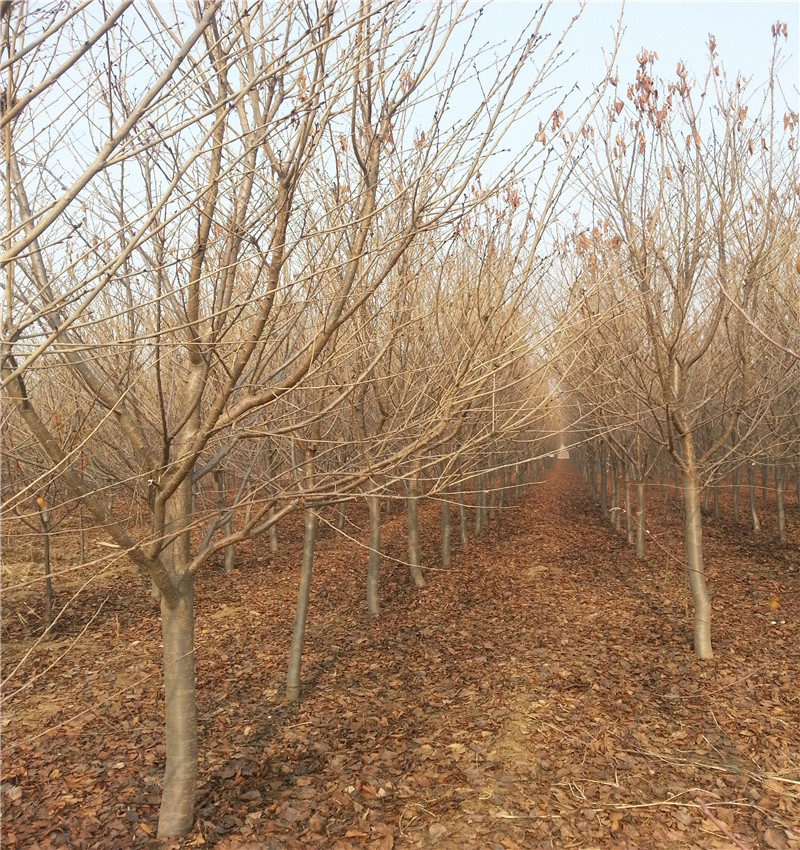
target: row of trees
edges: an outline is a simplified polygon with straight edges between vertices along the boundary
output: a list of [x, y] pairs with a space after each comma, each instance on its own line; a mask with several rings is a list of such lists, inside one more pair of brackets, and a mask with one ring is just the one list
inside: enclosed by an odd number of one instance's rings
[[[219, 556], [232, 568], [236, 543], [263, 533], [276, 545], [275, 527], [289, 512], [304, 511], [305, 541], [287, 692], [296, 698], [316, 528], [322, 507], [358, 496], [369, 500], [372, 539], [368, 590], [370, 611], [378, 612], [379, 499], [402, 484], [409, 494], [409, 567], [418, 586], [424, 582], [413, 534], [421, 477], [444, 507], [460, 485], [485, 493], [489, 471], [505, 491], [515, 471], [548, 445], [551, 389], [541, 342], [548, 332], [535, 321], [540, 243], [581, 136], [582, 104], [574, 137], [557, 162], [553, 144], [567, 107], [560, 99], [544, 101], [549, 75], [561, 60], [562, 40], [544, 38], [544, 8], [500, 54], [473, 48], [472, 13], [449, 5], [205, 2], [166, 10], [125, 0], [111, 10], [93, 3], [45, 7], [5, 4], [2, 11], [3, 147], [6, 228], [1, 261], [5, 292], [0, 362], [4, 397], [4, 511], [27, 517], [36, 498], [89, 518], [148, 578], [161, 609], [166, 713], [166, 765], [158, 832], [163, 838], [191, 829], [198, 759], [193, 640], [195, 575]], [[511, 154], [501, 146], [511, 126], [534, 109], [554, 116], [549, 130]]]
[[600, 494], [605, 499], [606, 468], [613, 466], [612, 488], [624, 473], [637, 490], [637, 553], [644, 556], [644, 484], [655, 465], [668, 456], [679, 473], [683, 502], [686, 560], [695, 613], [694, 646], [698, 658], [712, 658], [711, 611], [703, 564], [701, 508], [703, 488], [731, 474], [738, 500], [738, 470], [745, 468], [753, 486], [756, 463], [768, 463], [774, 470], [780, 538], [785, 539], [784, 485], [800, 454], [800, 403], [798, 371], [800, 293], [794, 267], [798, 213], [797, 114], [790, 110], [780, 116], [774, 74], [781, 28], [774, 28], [775, 58], [769, 86], [753, 110], [754, 97], [743, 78], [728, 79], [721, 67], [713, 37], [709, 40], [709, 70], [698, 84], [680, 64], [673, 80], [654, 77], [655, 53], [641, 52], [635, 80], [624, 93], [618, 82], [590, 157], [584, 158], [585, 189], [596, 217], [591, 228], [572, 234], [564, 243], [562, 274], [570, 283], [569, 306], [576, 315], [554, 349], [576, 441], [583, 443], [582, 462], [593, 482], [598, 463], [602, 474]]
[[[318, 523], [339, 505], [365, 498], [369, 516], [368, 611], [379, 615], [381, 501], [403, 498], [408, 512], [410, 579], [425, 584], [416, 524], [419, 499], [436, 498], [442, 506], [442, 563], [450, 559], [451, 509], [457, 509], [460, 540], [468, 538], [465, 504], [475, 505], [475, 531], [486, 525], [487, 513], [531, 475], [531, 461], [556, 450], [555, 434], [568, 433], [584, 468], [611, 457], [637, 489], [640, 549], [644, 552], [644, 480], [667, 455], [681, 472], [697, 655], [711, 657], [710, 606], [702, 569], [701, 489], [753, 457], [769, 456], [781, 471], [798, 456], [797, 287], [789, 256], [797, 210], [797, 115], [788, 112], [781, 133], [775, 89], [754, 112], [746, 83], [725, 79], [712, 41], [709, 75], [697, 85], [681, 65], [671, 82], [654, 78], [655, 54], [642, 53], [630, 88], [611, 75], [570, 114], [571, 97], [554, 98], [549, 77], [562, 60], [563, 38], [544, 38], [546, 7], [500, 52], [475, 48], [470, 9], [398, 3], [249, 5], [212, 0], [166, 11], [126, 0], [112, 11], [91, 3], [41, 9], [9, 4], [2, 9], [3, 143], [6, 230], [1, 261], [5, 288], [2, 342], [4, 509], [48, 534], [63, 520], [91, 523], [145, 575], [161, 610], [166, 706], [166, 763], [159, 836], [183, 834], [192, 827], [197, 754], [193, 632], [195, 575], [220, 560], [232, 571], [238, 542], [263, 535], [275, 551], [281, 520], [295, 511], [304, 516], [304, 545], [287, 684], [288, 698], [299, 696], [302, 648]], [[567, 178], [577, 180], [586, 203], [575, 233], [550, 237]], [[539, 129], [509, 152], [510, 129], [524, 120]]]

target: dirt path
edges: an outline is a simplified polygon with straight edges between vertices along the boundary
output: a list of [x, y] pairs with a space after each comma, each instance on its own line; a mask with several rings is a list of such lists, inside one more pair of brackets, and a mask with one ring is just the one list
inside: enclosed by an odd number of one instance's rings
[[[798, 766], [797, 693], [790, 684], [798, 666], [796, 610], [791, 633], [776, 637], [778, 644], [752, 638], [752, 623], [740, 622], [741, 640], [749, 645], [750, 678], [734, 657], [704, 665], [694, 662], [690, 644], [690, 621], [679, 575], [665, 589], [658, 548], [652, 563], [638, 564], [622, 539], [603, 522], [587, 491], [568, 464], [561, 461], [522, 506], [507, 513], [491, 556], [501, 574], [486, 624], [487, 606], [473, 612], [476, 635], [484, 622], [497, 650], [491, 676], [505, 720], [465, 776], [470, 782], [458, 789], [458, 812], [431, 823], [428, 836], [409, 834], [408, 846], [453, 847], [730, 847], [732, 835], [770, 847], [799, 846]], [[795, 650], [781, 659], [781, 647]], [[713, 824], [701, 806], [723, 825]], [[757, 695], [772, 695], [759, 706]]]
[[[456, 551], [452, 570], [438, 570], [438, 510], [429, 502], [421, 515], [429, 587], [419, 593], [410, 586], [405, 560], [404, 518], [398, 512], [386, 518], [381, 621], [366, 621], [363, 596], [366, 559], [361, 513], [353, 512], [350, 541], [323, 530], [318, 549], [303, 671], [305, 699], [296, 707], [280, 700], [296, 589], [297, 539], [288, 543], [277, 563], [266, 563], [258, 546], [244, 552], [231, 584], [208, 571], [198, 585], [197, 650], [202, 749], [197, 831], [183, 846], [279, 848], [560, 848], [575, 847], [730, 848], [733, 836], [751, 846], [797, 849], [800, 818], [797, 672], [800, 637], [796, 597], [788, 591], [775, 628], [755, 593], [784, 561], [738, 562], [714, 554], [715, 639], [720, 659], [700, 665], [693, 660], [683, 577], [658, 550], [643, 564], [604, 522], [568, 462], [558, 462], [544, 483], [532, 486], [522, 503], [506, 508], [483, 537]], [[42, 692], [60, 700], [51, 725], [87, 711], [41, 739], [32, 724], [4, 728], [4, 791], [3, 846], [131, 847], [147, 845], [156, 820], [161, 757], [157, 616], [138, 596], [128, 607], [121, 603], [79, 642]], [[81, 605], [86, 620], [108, 588], [90, 589]], [[26, 703], [16, 702], [13, 715], [24, 718]]]

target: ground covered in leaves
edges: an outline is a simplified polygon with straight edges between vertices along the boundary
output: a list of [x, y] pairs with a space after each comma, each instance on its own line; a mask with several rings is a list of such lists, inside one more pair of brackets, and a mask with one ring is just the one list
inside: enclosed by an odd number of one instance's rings
[[[713, 606], [714, 661], [697, 663], [690, 644], [691, 614], [683, 567], [679, 509], [667, 491], [650, 491], [648, 558], [639, 563], [622, 537], [604, 521], [584, 485], [566, 461], [558, 461], [545, 480], [494, 517], [487, 533], [455, 551], [452, 569], [440, 569], [437, 505], [427, 502], [420, 518], [428, 588], [414, 590], [405, 568], [405, 520], [399, 509], [384, 518], [382, 618], [369, 623], [365, 612], [366, 513], [351, 509], [344, 535], [324, 527], [318, 545], [303, 671], [305, 695], [298, 706], [281, 699], [299, 565], [299, 525], [282, 528], [282, 551], [271, 561], [262, 542], [242, 550], [231, 578], [215, 567], [201, 574], [197, 591], [197, 665], [201, 752], [196, 828], [190, 837], [167, 847], [274, 848], [606, 848], [800, 848], [800, 762], [798, 514], [794, 503], [788, 515], [791, 542], [778, 545], [766, 523], [760, 540], [724, 519], [706, 521], [706, 555]], [[89, 583], [71, 603], [52, 640], [39, 644], [5, 685], [2, 724], [2, 847], [120, 848], [154, 846], [164, 749], [158, 613], [138, 576], [120, 570]], [[38, 597], [30, 588], [4, 592], [3, 677], [9, 676], [32, 645]], [[87, 579], [79, 570], [68, 578], [73, 592]], [[57, 585], [60, 605], [68, 595], [64, 576]]]

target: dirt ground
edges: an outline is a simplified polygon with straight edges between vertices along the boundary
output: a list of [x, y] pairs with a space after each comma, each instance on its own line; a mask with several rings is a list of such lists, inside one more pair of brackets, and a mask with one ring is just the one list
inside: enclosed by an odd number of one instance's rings
[[[714, 661], [695, 662], [691, 645], [691, 609], [684, 571], [679, 508], [668, 491], [649, 491], [648, 557], [639, 563], [622, 537], [605, 522], [568, 461], [558, 461], [546, 479], [494, 517], [486, 534], [455, 550], [451, 569], [440, 568], [437, 505], [428, 501], [420, 515], [427, 589], [414, 590], [405, 567], [405, 519], [399, 507], [385, 517], [381, 620], [365, 617], [366, 511], [350, 509], [344, 535], [323, 524], [317, 551], [303, 668], [304, 694], [299, 706], [282, 701], [300, 557], [299, 521], [282, 527], [282, 551], [271, 560], [263, 540], [241, 548], [232, 577], [214, 565], [198, 581], [196, 638], [201, 757], [195, 831], [189, 838], [160, 846], [235, 848], [498, 848], [800, 848], [800, 515], [790, 494], [790, 543], [777, 543], [767, 507], [759, 540], [725, 518], [705, 522], [706, 561], [713, 607]], [[2, 847], [117, 848], [159, 846], [155, 837], [164, 751], [159, 619], [141, 576], [118, 565], [89, 583], [72, 600], [52, 639], [32, 647], [42, 609], [38, 588], [15, 587], [13, 558], [5, 557], [3, 601], [2, 810]], [[77, 569], [55, 579], [59, 606], [86, 582], [91, 573]]]

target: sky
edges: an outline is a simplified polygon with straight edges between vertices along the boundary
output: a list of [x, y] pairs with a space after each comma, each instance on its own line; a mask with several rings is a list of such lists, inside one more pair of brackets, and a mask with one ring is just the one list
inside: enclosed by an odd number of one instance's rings
[[[779, 39], [784, 58], [781, 80], [787, 97], [794, 101], [793, 108], [797, 111], [798, 87], [798, 47], [800, 36], [800, 2], [765, 0], [698, 2], [694, 0], [630, 0], [625, 5], [623, 16], [624, 35], [617, 61], [621, 77], [628, 79], [634, 77], [636, 56], [643, 47], [658, 53], [657, 74], [673, 77], [679, 58], [691, 72], [701, 75], [707, 66], [707, 42], [709, 32], [715, 35], [719, 54], [730, 78], [740, 71], [748, 76], [754, 75], [754, 83], [766, 80], [773, 45], [770, 28], [778, 19], [788, 25], [788, 40]], [[612, 32], [620, 15], [621, 3], [616, 0], [589, 0], [568, 42], [576, 54], [570, 61], [568, 69], [572, 79], [596, 80], [603, 73], [603, 49], [608, 51], [613, 41]], [[498, 41], [518, 34], [520, 21], [533, 14], [538, 5], [528, 0], [496, 0], [482, 17], [481, 26], [488, 39]], [[573, 0], [560, 0], [548, 12], [552, 32], [578, 10], [579, 4]]]
[[[566, 103], [576, 105], [605, 77], [607, 63], [622, 10], [623, 38], [612, 70], [619, 75], [622, 94], [635, 78], [637, 66], [636, 56], [645, 48], [658, 54], [653, 76], [674, 79], [678, 61], [684, 62], [691, 78], [704, 79], [709, 67], [708, 48], [709, 33], [715, 35], [719, 63], [731, 84], [739, 74], [752, 79], [746, 90], [753, 116], [764, 101], [774, 45], [770, 27], [778, 21], [787, 25], [788, 38], [779, 37], [778, 85], [775, 111], [779, 122], [788, 107], [798, 113], [798, 77], [800, 50], [800, 2], [776, 0], [701, 2], [687, 0], [628, 0], [623, 9], [620, 0], [589, 0], [566, 40], [560, 69], [548, 80], [547, 90], [552, 85], [567, 93], [577, 81], [581, 93], [573, 92]], [[476, 44], [493, 44], [490, 54], [502, 60], [504, 43], [509, 47], [515, 43], [542, 3], [531, 0], [494, 0], [488, 3], [468, 0], [468, 10], [473, 13], [483, 8], [476, 30]], [[543, 118], [545, 125], [560, 96], [555, 93], [513, 126], [502, 142], [509, 155], [527, 144]], [[558, 39], [569, 20], [581, 9], [577, 0], [555, 0], [547, 14], [542, 31]], [[505, 154], [500, 153], [494, 163], [503, 164]], [[541, 50], [542, 57], [548, 53], [550, 41]], [[458, 95], [469, 104], [469, 92]], [[461, 103], [457, 98], [456, 114]]]

